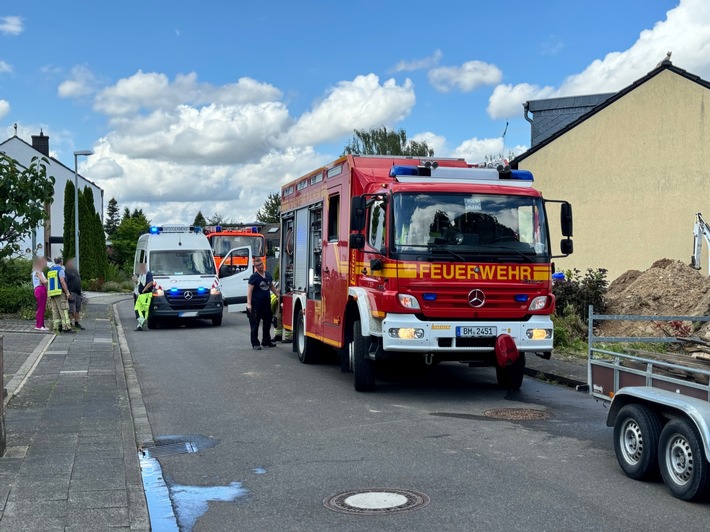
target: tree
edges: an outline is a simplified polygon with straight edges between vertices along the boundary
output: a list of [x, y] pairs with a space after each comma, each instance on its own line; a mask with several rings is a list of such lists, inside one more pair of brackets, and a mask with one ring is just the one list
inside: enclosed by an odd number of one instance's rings
[[432, 157], [434, 154], [434, 150], [428, 146], [425, 141], [407, 141], [407, 135], [405, 129], [393, 130], [389, 130], [385, 127], [381, 127], [368, 130], [354, 130], [354, 135], [345, 147], [343, 154], [410, 156]]
[[128, 271], [132, 271], [133, 267], [133, 262], [138, 239], [141, 235], [148, 232], [150, 228], [150, 222], [141, 211], [135, 210], [133, 214], [127, 211], [128, 215], [124, 215], [117, 229], [112, 242], [116, 262]]
[[9, 257], [21, 251], [21, 247], [24, 239], [30, 236], [37, 227], [47, 216], [45, 205], [51, 203], [53, 199], [55, 178], [47, 175], [46, 165], [47, 158], [33, 158], [28, 168], [22, 168], [17, 161], [0, 152], [0, 220], [0, 259]]
[[68, 180], [65, 187], [64, 196], [64, 209], [63, 213], [64, 217], [63, 236], [63, 242], [62, 255], [65, 257], [73, 257], [75, 254], [75, 222], [74, 201], [75, 189], [73, 181]]
[[222, 214], [215, 212], [211, 217], [207, 218], [207, 225], [211, 225], [215, 226], [220, 225], [232, 225], [235, 223], [234, 219], [228, 217]]
[[109, 200], [107, 207], [106, 216], [106, 220], [104, 226], [104, 230], [109, 239], [112, 238], [121, 220], [121, 216], [117, 201], [114, 197]]
[[207, 225], [207, 221], [204, 216], [200, 210], [197, 214], [194, 220], [193, 225], [194, 226], [198, 226], [203, 228]]
[[257, 221], [264, 223], [278, 223], [280, 219], [279, 215], [281, 203], [281, 197], [279, 192], [275, 192], [269, 194], [263, 206], [257, 211], [256, 216]]

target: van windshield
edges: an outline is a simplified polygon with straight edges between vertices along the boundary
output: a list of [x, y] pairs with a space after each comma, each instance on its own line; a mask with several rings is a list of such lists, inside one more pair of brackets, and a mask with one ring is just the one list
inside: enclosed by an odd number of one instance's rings
[[154, 276], [203, 275], [213, 275], [216, 273], [214, 260], [212, 254], [206, 250], [177, 250], [175, 251], [154, 251], [150, 252], [150, 269]]

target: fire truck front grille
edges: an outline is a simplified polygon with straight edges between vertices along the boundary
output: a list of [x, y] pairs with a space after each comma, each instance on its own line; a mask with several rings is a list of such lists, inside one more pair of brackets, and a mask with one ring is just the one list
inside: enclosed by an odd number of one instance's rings
[[203, 309], [209, 299], [209, 293], [199, 294], [197, 290], [182, 290], [182, 289], [175, 292], [171, 291], [166, 291], [165, 296], [170, 306], [174, 310], [187, 310], [185, 309], [198, 310]]
[[[488, 316], [501, 317], [504, 313], [506, 318], [524, 318], [527, 314], [527, 307], [530, 300], [544, 292], [530, 294], [530, 287], [523, 289], [519, 286], [475, 286], [483, 291], [486, 299], [481, 307], [475, 308], [469, 304], [469, 294], [475, 287], [428, 286], [430, 287], [414, 289], [411, 293], [416, 296], [422, 308], [422, 315], [431, 318], [443, 318], [453, 316], [484, 318]], [[515, 295], [528, 293], [528, 302], [521, 303], [515, 300]], [[424, 294], [434, 293], [437, 299], [425, 298]]]

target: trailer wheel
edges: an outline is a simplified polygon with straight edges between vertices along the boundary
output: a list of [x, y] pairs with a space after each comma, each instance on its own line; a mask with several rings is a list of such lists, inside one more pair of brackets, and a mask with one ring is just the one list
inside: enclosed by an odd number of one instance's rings
[[504, 368], [502, 368], [496, 365], [496, 373], [497, 381], [500, 386], [509, 390], [515, 391], [519, 390], [522, 385], [524, 376], [525, 362], [525, 354], [520, 352], [518, 359], [512, 364]]
[[375, 373], [374, 362], [369, 357], [367, 340], [362, 334], [361, 321], [355, 321], [353, 328], [353, 338], [348, 347], [349, 351], [349, 357], [354, 375], [354, 384], [355, 390], [361, 392], [374, 390], [375, 386]]
[[710, 479], [708, 463], [701, 440], [696, 429], [689, 421], [682, 419], [675, 419], [668, 422], [661, 433], [659, 448], [659, 465], [664, 482], [673, 496], [686, 501], [696, 501], [702, 499], [707, 493]]
[[307, 336], [305, 332], [305, 318], [303, 309], [299, 309], [296, 324], [295, 341], [296, 351], [301, 362], [305, 364], [311, 364], [316, 362], [317, 355], [316, 352], [315, 340]]
[[642, 480], [655, 476], [658, 471], [658, 445], [661, 428], [660, 422], [657, 416], [652, 410], [645, 406], [637, 404], [630, 404], [622, 407], [617, 416], [614, 427], [614, 447], [617, 460], [620, 466], [627, 476], [636, 480]]

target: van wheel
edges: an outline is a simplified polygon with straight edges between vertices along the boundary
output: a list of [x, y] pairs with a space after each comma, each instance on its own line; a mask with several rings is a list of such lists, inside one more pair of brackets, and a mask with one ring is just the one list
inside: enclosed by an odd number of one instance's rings
[[212, 323], [212, 325], [217, 327], [222, 325], [223, 317], [221, 314], [220, 316], [216, 317], [214, 317], [211, 319]]
[[147, 320], [147, 324], [149, 329], [157, 329], [158, 327], [158, 320], [155, 318], [150, 318], [150, 316]]
[[525, 354], [520, 352], [518, 359], [510, 365], [504, 368], [502, 368], [496, 365], [496, 373], [497, 381], [500, 386], [509, 390], [515, 391], [519, 390], [522, 385], [524, 376], [525, 362]]
[[299, 360], [305, 364], [311, 364], [315, 363], [317, 358], [316, 347], [316, 341], [306, 335], [305, 326], [305, 318], [303, 309], [299, 309], [296, 323], [295, 344]]
[[704, 452], [702, 443], [695, 427], [689, 422], [683, 419], [675, 419], [668, 422], [661, 433], [659, 445], [659, 465], [664, 482], [673, 496], [686, 501], [696, 501], [704, 498], [708, 490], [710, 476], [708, 463]]
[[361, 321], [355, 321], [353, 329], [353, 338], [349, 345], [349, 358], [351, 362], [354, 375], [354, 384], [355, 390], [361, 392], [370, 391], [375, 388], [375, 364], [370, 358], [368, 352], [368, 341], [362, 334]]
[[654, 412], [644, 405], [630, 404], [623, 407], [618, 413], [614, 427], [614, 447], [618, 463], [627, 476], [633, 479], [642, 480], [654, 476], [658, 470], [658, 445], [661, 428], [660, 421]]

